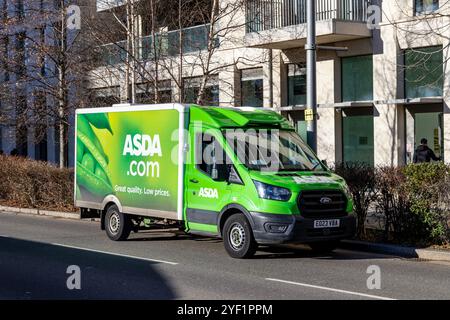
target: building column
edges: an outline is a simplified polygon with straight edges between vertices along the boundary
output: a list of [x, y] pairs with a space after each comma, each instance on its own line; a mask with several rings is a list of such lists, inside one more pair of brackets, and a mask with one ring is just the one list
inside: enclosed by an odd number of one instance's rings
[[[331, 106], [340, 95], [340, 85], [336, 80], [341, 77], [336, 77], [336, 74], [341, 74], [339, 70], [340, 66], [338, 58], [332, 58], [317, 62], [317, 88], [321, 88], [317, 92], [317, 101], [319, 105], [317, 109], [318, 116], [317, 125], [317, 151], [318, 157], [322, 160], [326, 160], [330, 164], [340, 161], [337, 158], [337, 148], [336, 139], [340, 140], [341, 135], [339, 129], [336, 125], [336, 110]], [[320, 107], [320, 105], [326, 105], [330, 105], [327, 107]], [[336, 90], [339, 90], [339, 96], [336, 95]]]
[[[387, 101], [402, 97], [402, 80], [397, 75], [397, 66], [399, 57], [401, 56], [397, 41], [394, 27], [390, 25], [382, 26], [378, 37], [374, 36], [373, 75], [373, 95], [375, 101]], [[400, 164], [399, 150], [403, 150], [405, 146], [399, 144], [404, 141], [400, 137], [398, 122], [405, 119], [400, 118], [396, 104], [391, 104], [381, 103], [374, 106], [374, 162], [375, 166], [382, 165], [396, 166]]]
[[381, 165], [396, 166], [399, 164], [398, 153], [397, 151], [398, 147], [397, 134], [398, 136], [398, 118], [397, 109], [395, 104], [377, 104], [374, 108], [374, 162], [375, 166]]
[[219, 105], [224, 107], [231, 106], [235, 107], [240, 105], [241, 88], [240, 85], [240, 73], [238, 69], [234, 66], [223, 70], [219, 73]]
[[268, 51], [267, 53], [268, 61], [263, 64], [263, 107], [271, 107], [271, 96], [270, 94], [272, 89], [272, 102], [273, 108], [277, 108], [281, 107], [282, 103], [282, 80], [281, 78], [283, 74], [281, 70], [282, 66], [282, 62], [281, 55], [280, 51], [276, 50], [272, 50], [272, 60], [270, 64], [270, 56]]

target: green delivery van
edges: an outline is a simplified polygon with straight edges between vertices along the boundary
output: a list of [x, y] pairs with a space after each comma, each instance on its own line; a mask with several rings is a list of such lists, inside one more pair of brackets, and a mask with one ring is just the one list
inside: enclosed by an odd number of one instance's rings
[[330, 251], [337, 247], [339, 240], [354, 237], [356, 226], [352, 200], [345, 181], [327, 168], [281, 115], [267, 108], [229, 108], [174, 104], [146, 105], [120, 105], [104, 108], [80, 109], [76, 110], [75, 183], [74, 197], [76, 206], [81, 208], [81, 218], [100, 216], [101, 226], [111, 240], [126, 240], [131, 233], [158, 225], [178, 228], [187, 233], [222, 238], [226, 250], [231, 257], [244, 258], [252, 256], [259, 245], [269, 245], [287, 243], [302, 243], [310, 245], [313, 250]]

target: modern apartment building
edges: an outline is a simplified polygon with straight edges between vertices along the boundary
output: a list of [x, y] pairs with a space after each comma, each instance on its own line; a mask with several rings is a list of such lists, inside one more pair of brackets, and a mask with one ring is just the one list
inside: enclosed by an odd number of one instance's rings
[[[374, 165], [399, 165], [411, 162], [415, 147], [426, 137], [431, 148], [446, 159], [450, 156], [450, 112], [447, 106], [450, 101], [450, 75], [448, 66], [450, 26], [450, 6], [446, 0], [317, 0], [317, 41], [320, 47], [317, 52], [318, 124], [318, 155], [329, 163], [347, 161], [362, 161]], [[177, 28], [178, 23], [157, 18], [158, 24], [148, 22], [148, 14], [137, 11], [133, 37], [137, 45], [132, 46], [134, 63], [130, 63], [130, 36], [125, 33], [110, 43], [103, 41], [99, 48], [101, 55], [98, 66], [88, 74], [87, 83], [96, 106], [133, 100], [137, 103], [150, 103], [155, 101], [155, 89], [159, 102], [194, 102], [201, 87], [205, 87], [204, 103], [225, 106], [249, 106], [274, 108], [291, 120], [301, 135], [306, 137], [306, 125], [304, 113], [306, 106], [306, 0], [220, 0], [219, 10], [233, 10], [228, 14], [222, 13], [220, 21], [193, 19]], [[112, 8], [97, 1], [98, 14], [106, 16]], [[217, 40], [212, 47], [209, 39], [211, 28], [216, 31]], [[124, 0], [116, 2], [115, 13], [129, 2]], [[164, 54], [155, 54], [156, 49]], [[111, 31], [113, 39], [116, 31]]]
[[[62, 117], [65, 126], [69, 128], [64, 135], [64, 141], [70, 140], [68, 144], [64, 143], [64, 152], [63, 161], [64, 165], [72, 165], [72, 159], [68, 159], [67, 155], [73, 153], [73, 130], [70, 125], [73, 120], [73, 106], [67, 106], [67, 110], [59, 111], [59, 96], [64, 96], [65, 100], [75, 101], [71, 98], [76, 96], [74, 85], [75, 81], [68, 69], [75, 69], [69, 65], [76, 65], [75, 55], [62, 62], [63, 55], [76, 47], [75, 40], [80, 32], [67, 27], [67, 14], [70, 3], [66, 0], [0, 0], [0, 149], [2, 153], [29, 157], [34, 159], [56, 163], [60, 163], [60, 126]], [[59, 117], [63, 112], [68, 113], [63, 116]], [[58, 89], [64, 87], [64, 92]], [[60, 86], [62, 82], [66, 84]]]

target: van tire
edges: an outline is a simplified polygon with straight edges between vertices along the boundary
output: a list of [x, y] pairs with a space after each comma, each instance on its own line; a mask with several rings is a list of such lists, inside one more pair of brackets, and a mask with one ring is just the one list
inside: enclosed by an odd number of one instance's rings
[[309, 245], [314, 252], [319, 253], [330, 253], [332, 252], [339, 246], [340, 242], [341, 241], [327, 241], [311, 243]]
[[109, 238], [114, 241], [122, 241], [127, 239], [132, 229], [132, 224], [131, 220], [129, 216], [123, 213], [121, 213], [116, 205], [112, 205], [108, 207], [105, 216], [105, 222], [104, 222], [106, 233]]
[[249, 258], [255, 254], [257, 247], [250, 224], [246, 218], [243, 214], [239, 213], [231, 216], [226, 220], [224, 225], [222, 234], [223, 236], [224, 246], [228, 254], [233, 258], [242, 259]]

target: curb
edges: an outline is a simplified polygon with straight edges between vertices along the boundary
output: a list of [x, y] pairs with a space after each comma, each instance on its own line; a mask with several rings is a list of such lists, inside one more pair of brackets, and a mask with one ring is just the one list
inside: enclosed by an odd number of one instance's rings
[[412, 258], [428, 260], [443, 261], [450, 262], [450, 251], [441, 250], [433, 249], [420, 249], [413, 247], [409, 247], [397, 245], [377, 243], [373, 243], [355, 240], [342, 240], [341, 243], [340, 248], [360, 251], [373, 252], [377, 253], [393, 255], [406, 258]]
[[62, 212], [45, 210], [28, 208], [23, 208], [4, 206], [0, 206], [0, 212], [9, 212], [22, 214], [46, 216], [63, 218], [80, 220], [80, 215], [78, 212], [74, 213], [70, 212]]

